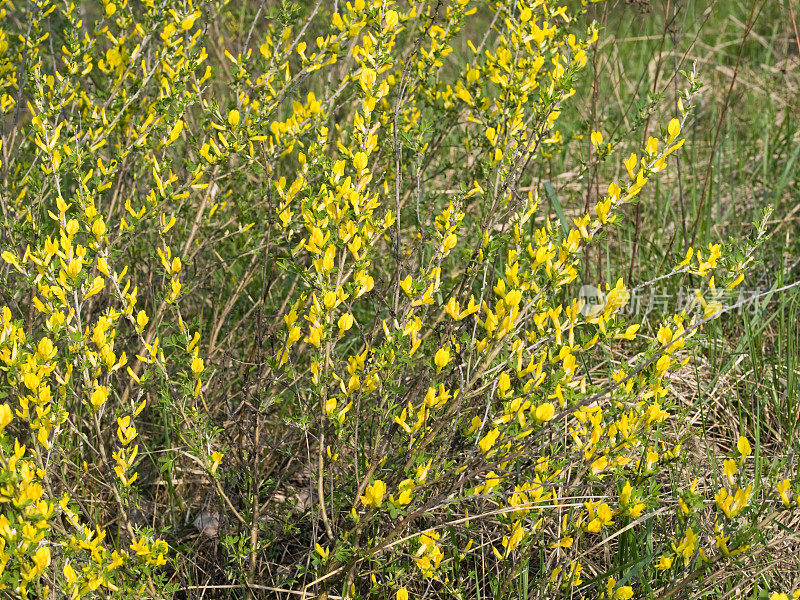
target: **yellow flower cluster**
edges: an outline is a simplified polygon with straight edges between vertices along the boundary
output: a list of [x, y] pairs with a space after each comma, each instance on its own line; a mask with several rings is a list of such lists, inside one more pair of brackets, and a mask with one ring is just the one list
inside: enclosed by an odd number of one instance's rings
[[[9, 574], [0, 580], [0, 589], [7, 589], [23, 598], [29, 597], [30, 589], [44, 573], [51, 561], [49, 537], [54, 509], [53, 503], [47, 500], [42, 482], [47, 474], [27, 457], [27, 449], [15, 440], [13, 452], [8, 456], [0, 447], [0, 506], [4, 507], [0, 519], [0, 577], [5, 573]], [[5, 414], [3, 428], [10, 422], [7, 405], [3, 405], [4, 409], [0, 409], [0, 415]]]
[[[30, 10], [29, 35], [20, 37], [22, 46], [9, 51], [5, 19], [0, 34], [0, 76], [3, 80], [0, 106], [4, 115], [16, 110], [15, 140], [23, 139], [37, 155], [26, 174], [15, 168], [8, 190], [14, 200], [4, 205], [4, 218], [27, 227], [26, 244], [4, 237], [1, 261], [30, 292], [29, 311], [21, 313], [18, 304], [0, 307], [0, 389], [7, 402], [0, 405], [0, 457], [4, 495], [14, 509], [3, 514], [1, 585], [19, 595], [46, 596], [38, 582], [44, 574], [51, 583], [63, 582], [71, 598], [92, 595], [100, 586], [118, 592], [119, 582], [135, 573], [129, 569], [121, 575], [128, 554], [107, 549], [100, 513], [69, 508], [74, 481], [102, 481], [96, 500], [115, 504], [130, 535], [134, 532], [124, 515], [138, 477], [140, 431], [135, 421], [148, 406], [146, 386], [155, 378], [193, 388], [199, 396], [204, 365], [198, 347], [199, 335], [190, 341], [176, 304], [184, 287], [180, 278], [189, 244], [178, 254], [166, 239], [176, 225], [175, 206], [195, 191], [206, 189], [201, 165], [185, 180], [158, 157], [188, 133], [184, 117], [159, 113], [154, 102], [175, 97], [175, 85], [198, 91], [211, 72], [196, 74], [209, 55], [198, 43], [202, 33], [196, 24], [203, 13], [190, 2], [170, 10], [154, 40], [126, 0], [103, 2], [102, 26], [88, 31], [75, 4], [59, 5], [43, 0]], [[127, 266], [123, 242], [152, 227], [162, 237], [153, 254], [165, 273], [160, 296], [142, 302], [136, 269]], [[165, 348], [158, 333], [171, 310], [182, 347], [191, 357], [177, 370], [172, 365], [173, 347]], [[164, 565], [167, 546], [155, 537], [132, 548], [147, 568]], [[119, 184], [144, 147], [148, 169], [135, 174], [148, 189], [120, 189]], [[24, 94], [5, 94], [9, 80], [17, 87], [14, 64], [24, 65], [23, 82], [29, 82]], [[157, 93], [134, 111], [141, 92], [152, 81]], [[62, 44], [48, 40], [54, 19], [65, 33]], [[112, 95], [86, 83], [89, 76], [109, 83]], [[51, 529], [53, 514], [63, 515], [64, 528]], [[150, 1], [144, 10], [161, 14]]]

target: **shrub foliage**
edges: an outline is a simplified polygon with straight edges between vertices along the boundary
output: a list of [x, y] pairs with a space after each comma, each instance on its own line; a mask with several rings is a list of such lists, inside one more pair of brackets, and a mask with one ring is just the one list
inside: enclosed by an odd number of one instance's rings
[[[680, 135], [699, 85], [690, 74], [678, 110], [639, 148], [626, 131], [605, 142], [601, 134], [562, 136], [559, 114], [582, 102], [572, 87], [599, 36], [594, 24], [548, 0], [488, 3], [453, 0], [414, 4], [384, 0], [248, 6], [216, 0], [111, 0], [84, 5], [48, 0], [2, 0], [0, 39], [1, 181], [0, 401], [0, 590], [9, 597], [271, 597], [284, 591], [316, 597], [598, 597], [681, 597], [707, 586], [748, 586], [741, 565], [754, 565], [778, 547], [797, 503], [797, 485], [783, 465], [761, 461], [757, 445], [732, 430], [729, 448], [699, 451], [672, 386], [698, 336], [714, 334], [710, 321], [723, 312], [719, 293], [740, 283], [753, 252], [713, 245], [678, 256], [663, 277], [690, 278], [698, 290], [695, 306], [643, 329], [624, 312], [632, 285], [610, 274], [591, 304], [579, 292], [589, 247], [612, 232], [685, 142]], [[586, 212], [562, 207], [551, 186], [558, 157], [576, 146], [617, 174]], [[570, 165], [565, 177], [581, 179], [585, 165]]]

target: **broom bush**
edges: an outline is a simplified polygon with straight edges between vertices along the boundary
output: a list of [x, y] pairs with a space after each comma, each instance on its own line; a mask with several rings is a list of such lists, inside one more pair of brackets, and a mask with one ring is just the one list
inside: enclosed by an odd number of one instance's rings
[[[661, 277], [692, 281], [694, 304], [644, 329], [626, 307], [636, 284], [613, 274], [587, 298], [583, 275], [590, 248], [614, 231], [683, 146], [682, 132], [701, 84], [688, 72], [680, 105], [641, 146], [629, 132], [560, 134], [559, 115], [584, 102], [573, 88], [599, 35], [578, 6], [568, 9], [548, 0], [491, 3], [463, 0], [411, 3], [386, 0], [245, 5], [215, 0], [112, 0], [95, 3], [1, 0], [0, 103], [3, 130], [0, 172], [0, 591], [9, 598], [297, 597], [338, 598], [682, 598], [716, 581], [743, 582], [749, 564], [791, 533], [786, 524], [798, 512], [798, 482], [789, 465], [761, 460], [758, 444], [731, 430], [729, 449], [706, 456], [671, 389], [699, 337], [717, 335], [712, 321], [725, 312], [724, 293], [741, 283], [764, 229], [737, 245], [698, 247], [676, 257]], [[553, 160], [577, 146], [614, 173], [588, 211], [561, 204], [553, 192]], [[578, 164], [563, 176], [581, 179], [587, 166]]]

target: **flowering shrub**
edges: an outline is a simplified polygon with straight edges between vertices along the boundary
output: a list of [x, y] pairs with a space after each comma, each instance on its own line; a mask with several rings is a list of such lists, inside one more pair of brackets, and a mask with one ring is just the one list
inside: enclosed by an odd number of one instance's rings
[[[623, 315], [632, 285], [618, 278], [590, 307], [577, 294], [586, 249], [615, 228], [684, 142], [681, 132], [699, 85], [690, 75], [680, 111], [641, 147], [618, 157], [624, 136], [605, 143], [600, 133], [567, 139], [558, 130], [559, 114], [577, 99], [572, 88], [599, 33], [553, 2], [477, 3], [461, 0], [416, 4], [379, 0], [249, 9], [220, 1], [108, 1], [99, 6], [1, 0], [0, 107], [3, 116], [0, 332], [0, 590], [12, 597], [270, 596], [286, 590], [318, 597], [520, 597], [683, 597], [698, 586], [746, 585], [740, 566], [768, 555], [798, 507], [798, 482], [785, 465], [765, 465], [747, 437], [730, 431], [731, 449], [718, 462], [685, 450], [693, 434], [670, 390], [671, 377], [689, 361], [694, 340], [723, 310], [719, 292], [740, 284], [752, 252], [712, 246], [687, 251], [663, 277], [694, 277], [698, 310], [672, 315], [649, 333]], [[543, 166], [567, 147], [591, 142], [600, 161], [624, 166], [589, 212], [549, 218]]]

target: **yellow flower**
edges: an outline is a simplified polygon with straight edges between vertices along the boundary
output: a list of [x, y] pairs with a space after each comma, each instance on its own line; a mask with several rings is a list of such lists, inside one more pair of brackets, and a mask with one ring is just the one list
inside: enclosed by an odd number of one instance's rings
[[411, 502], [415, 485], [413, 479], [405, 479], [400, 484], [398, 497], [390, 496], [390, 501], [397, 506], [405, 506]]
[[319, 543], [315, 543], [315, 549], [322, 559], [324, 560], [328, 557], [330, 550], [322, 547]]
[[632, 492], [632, 487], [629, 481], [626, 482], [620, 494], [620, 502], [621, 506], [626, 507], [630, 504], [631, 500]]
[[142, 310], [140, 310], [137, 315], [136, 319], [137, 327], [137, 331], [141, 333], [149, 321], [149, 318], [146, 313]]
[[136, 438], [138, 434], [134, 426], [131, 425], [131, 417], [126, 415], [125, 417], [118, 418], [117, 421], [118, 425], [117, 434], [120, 441], [123, 445], [128, 445], [132, 440]]
[[336, 247], [333, 245], [329, 245], [325, 250], [322, 257], [314, 260], [314, 265], [318, 272], [324, 275], [330, 273], [334, 266]]
[[100, 385], [93, 390], [90, 398], [90, 402], [95, 409], [99, 409], [106, 401], [108, 397], [108, 390], [106, 386]]
[[78, 258], [74, 258], [67, 264], [65, 270], [67, 274], [70, 278], [74, 280], [81, 271], [83, 266], [82, 261]]
[[485, 435], [479, 442], [479, 446], [482, 451], [486, 453], [490, 450], [495, 443], [500, 433], [498, 429], [494, 427], [494, 429]]
[[339, 336], [341, 336], [353, 326], [354, 320], [353, 316], [349, 313], [345, 313], [340, 316], [337, 323], [339, 330]]
[[640, 502], [635, 505], [631, 508], [630, 508], [628, 512], [629, 516], [634, 517], [632, 518], [637, 518], [641, 516], [645, 508], [645, 504]]
[[677, 118], [673, 118], [670, 122], [668, 126], [668, 131], [669, 135], [667, 139], [667, 144], [670, 144], [680, 133], [681, 127], [680, 122]]
[[185, 31], [190, 30], [193, 26], [196, 19], [199, 15], [199, 11], [197, 11], [184, 18], [181, 22], [181, 29]]
[[613, 598], [615, 600], [628, 600], [633, 597], [633, 590], [631, 586], [623, 586], [618, 588], [614, 593]]
[[239, 124], [240, 120], [240, 114], [238, 110], [234, 109], [229, 112], [227, 119], [228, 123], [232, 129], [236, 129]]
[[99, 239], [106, 233], [106, 224], [102, 218], [98, 218], [92, 225], [91, 229], [96, 238]]
[[499, 375], [498, 381], [498, 386], [499, 394], [502, 398], [506, 397], [508, 391], [510, 387], [510, 376], [504, 372]]
[[560, 539], [556, 542], [551, 543], [550, 548], [556, 548], [560, 547], [565, 548], [569, 548], [573, 545], [574, 541], [573, 536], [567, 536]]
[[711, 301], [713, 302], [708, 302], [704, 309], [703, 319], [711, 318], [721, 313], [723, 308], [721, 303], [717, 301]]
[[587, 531], [592, 532], [598, 532], [604, 527], [612, 523], [614, 512], [606, 503], [587, 502], [585, 503], [589, 516], [590, 522], [586, 528]]
[[636, 174], [635, 169], [637, 162], [637, 155], [632, 153], [628, 158], [623, 161], [624, 166], [625, 166], [629, 176], [631, 180], [636, 179]]
[[9, 405], [4, 403], [5, 404], [0, 405], [0, 432], [11, 422], [13, 418], [13, 414]]
[[440, 348], [436, 353], [434, 359], [435, 364], [437, 368], [437, 374], [449, 363], [451, 359], [450, 352], [448, 348]]
[[366, 167], [367, 163], [367, 155], [363, 152], [357, 152], [353, 158], [353, 164], [357, 172], [360, 174], [362, 170]]
[[596, 474], [601, 472], [607, 468], [608, 468], [608, 459], [606, 456], [602, 456], [591, 463], [591, 470], [592, 474]]
[[640, 325], [638, 324], [627, 327], [625, 333], [615, 334], [615, 339], [634, 340], [636, 332], [640, 329]]
[[442, 243], [441, 250], [442, 254], [446, 255], [456, 246], [458, 237], [453, 233], [449, 233], [444, 239]]
[[674, 550], [683, 557], [687, 566], [694, 553], [698, 539], [691, 527], [686, 530], [685, 536], [682, 541]]
[[325, 293], [323, 299], [323, 303], [326, 309], [331, 309], [338, 305], [338, 299], [336, 293], [333, 291], [329, 291]]
[[544, 422], [552, 420], [555, 414], [555, 408], [553, 404], [549, 402], [546, 402], [539, 406], [535, 410], [535, 417], [537, 421]]
[[103, 290], [105, 285], [102, 277], [98, 276], [93, 280], [91, 285], [84, 295], [84, 300], [98, 293]]
[[[406, 588], [402, 588], [397, 591], [396, 596], [396, 600], [409, 600], [409, 594]], [[393, 12], [395, 11], [390, 11]]]
[[387, 488], [385, 483], [381, 480], [377, 480], [371, 485], [366, 488], [365, 495], [360, 497], [362, 503], [366, 506], [379, 507], [382, 503]]
[[735, 461], [731, 459], [726, 459], [723, 463], [724, 469], [724, 473], [728, 480], [731, 486], [734, 482], [734, 477], [738, 470]]
[[645, 469], [649, 472], [656, 463], [659, 459], [659, 453], [652, 447], [647, 449], [646, 453], [645, 462]]
[[630, 298], [630, 292], [625, 287], [622, 279], [620, 278], [612, 289], [607, 293], [604, 311], [606, 317], [627, 305]]
[[412, 289], [413, 281], [412, 277], [409, 275], [398, 283], [405, 293], [407, 295], [410, 297], [412, 294]]
[[608, 220], [608, 214], [612, 206], [612, 198], [607, 198], [606, 200], [598, 202], [595, 208], [598, 217], [601, 223], [605, 224]]
[[40, 546], [32, 557], [35, 565], [35, 575], [41, 575], [50, 563], [51, 557], [49, 546]]
[[130, 545], [130, 549], [134, 551], [138, 556], [145, 556], [150, 553], [150, 549], [146, 539], [143, 537], [139, 540], [134, 540]]
[[[790, 505], [790, 500], [788, 495], [788, 491], [790, 488], [790, 482], [788, 478], [783, 480], [777, 484], [777, 490], [779, 494], [784, 505], [788, 508]], [[0, 406], [0, 413], [2, 409]], [[0, 419], [0, 423], [3, 421]], [[0, 430], [3, 428], [0, 426]]]
[[112, 67], [116, 67], [122, 64], [123, 61], [123, 57], [118, 48], [110, 48], [106, 53], [106, 60]]
[[74, 585], [77, 580], [77, 573], [68, 562], [63, 568], [63, 573], [65, 578], [70, 585]]
[[195, 356], [191, 362], [191, 370], [195, 378], [199, 377], [204, 369], [204, 362], [201, 357]]
[[211, 468], [211, 473], [215, 473], [223, 457], [223, 453], [216, 451], [211, 454], [212, 463]]
[[362, 88], [365, 92], [369, 92], [374, 87], [376, 79], [376, 72], [372, 69], [364, 67], [361, 71], [359, 79], [360, 84]]
[[459, 302], [457, 301], [455, 297], [450, 297], [444, 308], [446, 313], [450, 316], [455, 320], [459, 320], [460, 306]]
[[307, 336], [306, 340], [313, 345], [318, 348], [320, 347], [322, 339], [323, 329], [322, 325], [316, 327], [310, 327], [308, 336]]
[[[393, 10], [388, 10], [384, 17], [385, 22], [388, 29], [393, 29], [397, 24], [399, 20], [399, 16], [397, 11]], [[402, 600], [399, 596], [399, 592], [398, 591], [398, 600]], [[406, 595], [406, 600], [407, 600], [407, 593]]]
[[421, 484], [425, 482], [427, 478], [430, 468], [432, 464], [432, 458], [428, 462], [419, 466], [416, 471], [416, 478], [417, 482]]
[[752, 452], [751, 446], [748, 440], [745, 436], [740, 436], [737, 442], [737, 449], [741, 456], [742, 460], [748, 457]]
[[1, 255], [2, 259], [7, 263], [18, 268], [21, 268], [18, 261], [14, 254], [8, 251], [3, 251]]

